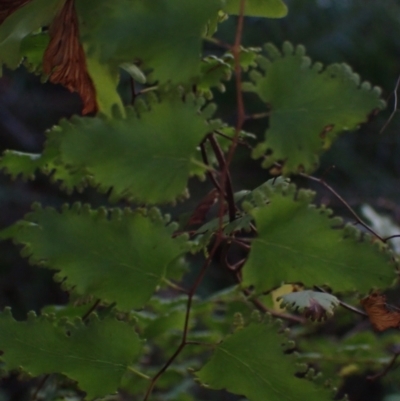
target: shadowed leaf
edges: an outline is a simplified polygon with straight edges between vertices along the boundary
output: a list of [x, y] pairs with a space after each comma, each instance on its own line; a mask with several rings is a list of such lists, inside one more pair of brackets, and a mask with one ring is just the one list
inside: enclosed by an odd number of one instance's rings
[[2, 231], [2, 238], [11, 237], [17, 242], [25, 246], [23, 252], [34, 264], [40, 264], [57, 271], [57, 278], [68, 290], [72, 290], [80, 295], [92, 295], [110, 303], [115, 302], [119, 310], [128, 310], [141, 307], [146, 303], [167, 273], [168, 267], [173, 266], [177, 259], [185, 253], [186, 240], [182, 237], [170, 238], [176, 227], [165, 223], [160, 217], [148, 217], [137, 211], [112, 209], [110, 217], [105, 209], [95, 210], [76, 204], [70, 209], [65, 207], [61, 213], [51, 208], [43, 209], [39, 208], [14, 225]]
[[31, 314], [26, 322], [18, 322], [13, 319], [10, 310], [0, 313], [0, 348], [3, 352], [2, 359], [7, 370], [21, 369], [33, 376], [55, 373], [61, 373], [78, 382], [79, 388], [86, 392], [89, 399], [109, 394], [116, 391], [127, 368], [139, 354], [141, 347], [141, 343], [133, 328], [128, 324], [109, 317], [101, 321], [93, 317], [87, 326], [81, 321], [70, 323], [54, 323], [45, 316], [36, 317]]
[[283, 349], [280, 345], [287, 339], [277, 332], [279, 328], [277, 324], [253, 323], [229, 336], [217, 346], [210, 360], [197, 374], [201, 382], [214, 389], [225, 389], [235, 394], [243, 395], [251, 401], [297, 401], [302, 400], [315, 401], [330, 400], [329, 391], [309, 381], [295, 377], [296, 369], [296, 358], [292, 355], [283, 355]]
[[350, 67], [344, 64], [333, 64], [324, 69], [321, 63], [312, 64], [311, 60], [305, 56], [305, 49], [301, 46], [294, 47], [286, 41], [281, 51], [270, 44], [265, 47], [269, 55], [268, 59], [261, 57], [257, 60], [263, 71], [263, 75], [255, 71], [250, 74], [254, 84], [243, 85], [245, 88], [258, 94], [270, 112], [269, 125], [265, 135], [265, 141], [257, 145], [253, 152], [253, 157], [258, 158], [263, 157], [263, 167], [272, 168], [276, 162], [282, 164], [282, 173], [286, 175], [302, 171], [311, 172], [317, 168], [320, 154], [327, 150], [338, 135], [344, 131], [354, 130], [362, 123], [367, 121], [368, 116], [373, 110], [384, 108], [384, 103], [380, 98], [380, 89], [371, 87], [367, 82], [361, 83], [359, 76], [352, 71]]

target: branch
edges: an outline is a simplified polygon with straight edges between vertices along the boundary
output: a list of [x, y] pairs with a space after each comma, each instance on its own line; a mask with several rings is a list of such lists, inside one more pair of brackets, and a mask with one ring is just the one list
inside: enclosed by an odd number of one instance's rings
[[394, 98], [394, 103], [393, 110], [391, 114], [388, 119], [384, 125], [381, 129], [379, 133], [381, 135], [390, 123], [394, 116], [397, 111], [397, 107], [398, 99], [397, 94], [400, 83], [400, 76], [399, 76], [396, 83], [395, 88], [393, 92]]
[[[272, 309], [266, 307], [261, 301], [256, 298], [254, 299], [250, 299], [250, 300], [256, 308], [262, 312], [267, 313], [273, 316], [274, 317], [294, 323], [306, 324], [307, 320], [307, 319], [303, 317], [275, 311]], [[246, 296], [250, 296], [251, 295], [250, 291], [245, 289], [243, 292]]]
[[227, 168], [225, 159], [222, 150], [219, 145], [214, 136], [211, 134], [207, 137], [212, 147], [219, 164], [220, 168], [223, 173], [226, 171], [225, 176], [225, 185], [220, 187], [220, 192], [223, 187], [226, 192], [225, 197], [228, 204], [229, 218], [230, 222], [234, 221], [236, 216], [236, 209], [231, 179], [230, 172], [225, 168]]
[[[343, 302], [339, 299], [338, 300], [340, 305], [344, 308], [354, 313], [359, 314], [359, 315], [368, 317], [368, 314], [361, 310], [353, 306]], [[322, 287], [316, 286], [314, 286], [318, 291], [329, 294], [329, 292], [325, 291]]]
[[323, 180], [306, 174], [304, 173], [300, 173], [299, 175], [309, 179], [309, 180], [317, 182], [322, 185], [330, 191], [346, 208], [349, 211], [356, 221], [356, 222], [362, 226], [377, 238], [381, 241], [385, 243], [385, 239], [383, 238], [364, 222], [358, 215], [344, 199], [329, 185]]
[[[173, 362], [187, 344], [187, 340], [192, 303], [195, 292], [202, 281], [207, 270], [213, 258], [223, 239], [224, 200], [226, 195], [229, 208], [230, 218], [235, 219], [235, 204], [233, 198], [233, 194], [229, 171], [229, 167], [236, 149], [240, 131], [244, 121], [245, 116], [241, 86], [240, 47], [243, 27], [245, 0], [241, 0], [237, 27], [235, 41], [232, 51], [234, 56], [235, 66], [236, 87], [238, 111], [238, 118], [232, 143], [228, 152], [228, 156], [225, 162], [225, 158], [218, 159], [219, 152], [218, 151], [219, 146], [212, 134], [207, 137], [213, 147], [214, 151], [217, 150], [216, 155], [219, 162], [224, 164], [219, 166], [223, 168], [219, 184], [219, 212], [218, 210], [219, 225], [214, 246], [205, 261], [193, 285], [189, 291], [188, 295], [185, 318], [181, 342], [180, 344], [172, 355], [158, 372], [151, 380], [144, 397], [144, 401], [148, 400], [154, 388], [157, 381]], [[214, 150], [215, 143], [217, 146]]]
[[[207, 166], [210, 166], [208, 158], [206, 151], [204, 142], [200, 144], [200, 148], [203, 161]], [[221, 189], [218, 182], [216, 180], [212, 171], [207, 171], [206, 173], [207, 175], [210, 179], [215, 187], [218, 191], [221, 191]]]
[[189, 327], [190, 314], [194, 295], [198, 287], [202, 281], [207, 270], [222, 240], [221, 237], [217, 237], [216, 241], [211, 251], [205, 261], [193, 285], [189, 291], [188, 296], [185, 317], [184, 325], [182, 335], [181, 342], [173, 354], [151, 380], [150, 384], [147, 389], [143, 400], [146, 401], [148, 400], [152, 392], [157, 381], [173, 362], [176, 358], [181, 352], [188, 343], [187, 338]]

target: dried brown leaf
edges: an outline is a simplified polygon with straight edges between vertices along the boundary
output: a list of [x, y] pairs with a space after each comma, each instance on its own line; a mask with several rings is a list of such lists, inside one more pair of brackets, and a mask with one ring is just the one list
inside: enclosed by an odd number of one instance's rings
[[19, 8], [32, 0], [0, 0], [0, 24], [4, 22], [5, 19]]
[[203, 224], [206, 218], [206, 216], [210, 209], [215, 203], [218, 197], [218, 191], [215, 189], [213, 189], [202, 199], [195, 209], [190, 218], [187, 224], [188, 226], [197, 225]]
[[386, 301], [386, 297], [383, 295], [376, 292], [361, 300], [361, 303], [369, 317], [371, 323], [374, 328], [379, 331], [383, 331], [392, 328], [396, 328], [400, 326], [400, 312], [395, 310], [391, 310]]
[[78, 92], [83, 101], [83, 109], [82, 114], [86, 114], [96, 112], [98, 108], [96, 100], [96, 91], [87, 69], [85, 53], [79, 39], [79, 32], [78, 19], [74, 5], [74, 0], [67, 0], [59, 14], [55, 18], [49, 28], [50, 42], [44, 54], [43, 63], [43, 72], [50, 75], [50, 82], [63, 85], [72, 92]]

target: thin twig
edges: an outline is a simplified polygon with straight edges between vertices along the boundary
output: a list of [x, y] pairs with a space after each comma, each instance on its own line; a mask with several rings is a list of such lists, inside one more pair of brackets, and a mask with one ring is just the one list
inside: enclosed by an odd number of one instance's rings
[[[232, 142], [233, 141], [233, 137], [227, 135], [218, 130], [213, 131], [218, 135], [223, 137], [228, 140]], [[238, 145], [244, 146], [245, 147], [249, 149], [249, 150], [253, 150], [253, 148], [250, 144], [245, 141], [241, 140], [238, 140]]]
[[257, 113], [249, 115], [246, 115], [246, 120], [250, 120], [259, 119], [265, 118], [270, 116], [270, 112], [263, 112], [261, 113]]
[[385, 242], [385, 239], [383, 238], [364, 222], [352, 208], [334, 189], [323, 180], [303, 173], [298, 174], [313, 181], [317, 182], [322, 185], [330, 191], [346, 208], [352, 215], [356, 221], [356, 222], [362, 226], [377, 238], [383, 242]]
[[99, 304], [101, 300], [99, 299], [98, 298], [95, 302], [86, 313], [82, 316], [82, 320], [85, 321], [89, 316], [97, 307]]
[[397, 107], [398, 99], [397, 94], [400, 83], [400, 74], [399, 76], [396, 83], [395, 88], [393, 92], [394, 98], [394, 103], [393, 110], [391, 114], [388, 119], [384, 125], [381, 129], [379, 133], [381, 135], [390, 123], [394, 116], [397, 111]]
[[188, 341], [187, 340], [186, 345], [199, 345], [209, 347], [214, 347], [216, 346], [215, 343], [208, 343], [197, 341]]
[[240, 247], [246, 250], [247, 251], [249, 251], [251, 248], [249, 244], [249, 243], [246, 242], [241, 240], [241, 238], [234, 238], [228, 237], [227, 239], [236, 244]]
[[50, 374], [46, 374], [41, 380], [36, 388], [36, 389], [32, 396], [32, 401], [38, 400], [37, 399], [38, 394], [45, 384], [49, 378], [50, 376]]
[[236, 209], [231, 179], [229, 170], [226, 169], [226, 162], [222, 150], [219, 145], [214, 136], [211, 134], [207, 137], [213, 149], [215, 155], [219, 164], [221, 171], [225, 172], [226, 171], [225, 176], [225, 186], [220, 185], [220, 190], [226, 189], [225, 197], [228, 204], [229, 218], [230, 222], [234, 221], [236, 216]]
[[180, 286], [165, 278], [163, 280], [164, 284], [165, 283], [170, 287], [175, 290], [182, 293], [187, 294], [188, 294], [188, 291]]
[[[352, 312], [353, 312], [362, 316], [368, 316], [368, 314], [361, 310], [338, 299], [339, 304], [344, 308]], [[318, 291], [329, 294], [329, 292], [328, 292], [321, 287], [317, 286], [314, 286]]]
[[184, 325], [182, 335], [181, 342], [173, 354], [151, 380], [150, 384], [147, 389], [143, 400], [146, 401], [148, 400], [152, 392], [157, 381], [173, 362], [187, 344], [187, 338], [189, 327], [189, 323], [192, 304], [193, 298], [198, 287], [202, 281], [207, 270], [221, 242], [221, 237], [217, 237], [214, 245], [211, 251], [205, 261], [193, 285], [189, 291], [188, 296], [185, 317]]
[[[275, 311], [265, 306], [261, 301], [256, 298], [252, 299], [250, 299], [250, 300], [256, 308], [262, 312], [270, 314], [271, 316], [295, 323], [305, 324], [307, 321], [307, 319], [303, 317], [289, 314]], [[247, 297], [251, 294], [249, 290], [244, 290], [243, 292]]]
[[[200, 148], [202, 157], [204, 164], [208, 165], [209, 166], [210, 165], [206, 151], [204, 142], [200, 144]], [[221, 190], [219, 184], [214, 176], [213, 172], [211, 171], [207, 171], [207, 173], [206, 173], [217, 190], [219, 191]]]
[[398, 352], [394, 354], [391, 360], [388, 364], [383, 370], [383, 371], [376, 373], [378, 374], [367, 376], [367, 380], [371, 381], [375, 381], [377, 379], [386, 375], [393, 366], [395, 363], [400, 353]]
[[230, 50], [232, 46], [218, 39], [210, 37], [203, 37], [203, 40], [207, 41], [218, 46], [223, 48], [226, 49]]
[[242, 89], [242, 80], [240, 60], [241, 46], [241, 42], [244, 22], [244, 18], [245, 0], [241, 0], [240, 4], [238, 22], [236, 32], [234, 45], [232, 48], [232, 52], [234, 59], [235, 87], [236, 86], [237, 115], [237, 120], [235, 130], [235, 134], [230, 148], [226, 160], [226, 169], [228, 169], [233, 159], [234, 154], [237, 146], [239, 137], [241, 130], [246, 118], [244, 104]]
[[397, 235], [392, 235], [388, 237], [386, 237], [382, 240], [385, 242], [387, 242], [387, 241], [395, 238], [399, 238], [400, 236], [400, 234], [395, 234]]
[[[193, 298], [199, 285], [202, 281], [207, 270], [213, 258], [223, 239], [224, 200], [226, 195], [230, 211], [230, 216], [232, 219], [232, 209], [235, 214], [234, 203], [229, 205], [230, 191], [233, 195], [232, 187], [228, 185], [230, 180], [229, 171], [229, 166], [235, 151], [241, 127], [244, 120], [244, 110], [241, 89], [240, 62], [239, 58], [240, 52], [240, 44], [243, 26], [245, 0], [241, 0], [235, 43], [232, 50], [234, 55], [236, 80], [238, 99], [238, 110], [239, 116], [235, 131], [235, 135], [231, 146], [228, 153], [228, 161], [223, 160], [224, 164], [219, 185], [219, 212], [218, 210], [219, 225], [216, 237], [215, 242], [198, 275], [193, 285], [189, 291], [186, 308], [184, 325], [180, 344], [172, 355], [151, 380], [150, 384], [147, 389], [144, 397], [144, 401], [148, 400], [154, 388], [156, 383], [161, 376], [168, 368], [185, 347], [187, 343], [187, 339], [189, 327], [189, 322]], [[221, 45], [221, 43], [211, 40], [214, 43]], [[213, 145], [212, 138], [209, 142]]]

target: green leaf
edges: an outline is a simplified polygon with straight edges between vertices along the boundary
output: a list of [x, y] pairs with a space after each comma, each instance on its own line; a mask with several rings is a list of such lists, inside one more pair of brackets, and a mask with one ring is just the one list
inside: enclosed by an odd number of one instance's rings
[[296, 369], [296, 358], [292, 355], [284, 355], [283, 350], [280, 346], [286, 338], [277, 333], [278, 329], [277, 324], [253, 323], [229, 336], [217, 347], [211, 359], [197, 374], [201, 382], [214, 389], [225, 389], [235, 394], [243, 395], [251, 401], [294, 401], [301, 400], [318, 401], [331, 399], [329, 391], [318, 387], [312, 382], [295, 377]]
[[3, 352], [2, 359], [7, 370], [21, 369], [34, 376], [59, 372], [78, 382], [78, 386], [87, 393], [89, 399], [115, 392], [128, 366], [138, 357], [141, 347], [141, 343], [135, 331], [129, 324], [110, 318], [101, 321], [94, 317], [86, 326], [82, 321], [76, 321], [72, 324], [65, 321], [63, 323], [51, 321], [48, 317], [30, 315], [26, 322], [18, 322], [13, 319], [10, 310], [0, 313], [0, 347]]
[[[244, 15], [247, 16], [260, 17], [277, 18], [281, 18], [286, 16], [288, 11], [286, 6], [282, 0], [246, 0], [245, 3]], [[239, 14], [241, 0], [226, 0], [226, 4], [223, 10], [227, 13], [237, 15]]]
[[196, 90], [208, 98], [212, 98], [211, 88], [216, 87], [222, 92], [226, 89], [222, 81], [226, 81], [231, 78], [232, 70], [232, 66], [230, 62], [229, 63], [231, 56], [227, 55], [222, 58], [219, 58], [215, 56], [210, 56], [206, 57], [202, 60], [201, 69], [201, 73], [199, 77], [195, 80]]
[[185, 103], [176, 97], [155, 102], [150, 106], [143, 106], [139, 116], [131, 109], [127, 109], [127, 119], [115, 118], [111, 120], [103, 117], [89, 118], [75, 118], [70, 122], [64, 121], [49, 134], [49, 141], [54, 136], [59, 143], [60, 149], [60, 163], [67, 167], [71, 172], [82, 171], [91, 176], [101, 190], [107, 191], [112, 187], [112, 199], [131, 198], [139, 202], [151, 203], [170, 202], [184, 195], [188, 178], [192, 175], [205, 173], [206, 166], [196, 163], [195, 156], [197, 147], [205, 135], [220, 124], [207, 124], [204, 116], [199, 113], [199, 105], [189, 99]]
[[101, 62], [116, 67], [124, 63], [139, 60], [148, 67], [154, 70], [153, 79], [165, 82], [183, 83], [200, 73], [201, 35], [209, 19], [215, 16], [221, 7], [221, 2], [217, 0], [176, 0], [172, 2], [165, 0], [150, 3], [146, 0], [138, 0], [134, 1], [118, 0], [111, 2], [107, 0], [77, 0], [75, 4], [81, 23], [81, 33], [82, 39], [87, 46], [94, 51], [99, 53]]
[[286, 294], [278, 298], [282, 300], [281, 307], [289, 307], [295, 310], [305, 311], [307, 316], [319, 320], [328, 315], [333, 315], [334, 308], [339, 305], [339, 300], [334, 296], [328, 293], [314, 291], [308, 290], [303, 291], [299, 291]]
[[21, 46], [21, 41], [29, 35], [40, 28], [49, 24], [65, 2], [65, 0], [33, 0], [18, 9], [7, 18], [0, 26], [0, 64], [6, 64], [9, 68], [14, 69], [18, 67], [22, 59]]
[[122, 101], [117, 91], [117, 87], [119, 79], [119, 73], [118, 68], [112, 68], [107, 65], [101, 63], [96, 55], [92, 53], [86, 54], [86, 61], [87, 69], [96, 91], [96, 98], [99, 109], [99, 111], [103, 113], [109, 117], [113, 117], [113, 110], [116, 105], [120, 114], [125, 116], [125, 112]]
[[174, 225], [165, 226], [165, 222], [159, 217], [147, 217], [139, 211], [112, 209], [109, 216], [105, 209], [93, 210], [86, 206], [75, 205], [70, 209], [65, 207], [61, 214], [52, 208], [44, 209], [38, 208], [24, 219], [2, 232], [3, 238], [12, 236], [14, 240], [25, 246], [23, 254], [30, 257], [32, 262], [42, 264], [51, 269], [58, 270], [57, 278], [68, 288], [82, 295], [92, 295], [107, 302], [116, 302], [118, 309], [125, 310], [141, 307], [147, 302], [166, 273], [166, 268], [185, 252], [183, 248], [186, 240], [181, 237], [172, 239], [171, 235], [175, 228]]
[[21, 45], [21, 52], [22, 56], [26, 58], [24, 65], [28, 65], [29, 71], [35, 71], [42, 72], [42, 67], [43, 55], [49, 43], [49, 37], [46, 31], [41, 33], [28, 36], [22, 40]]
[[290, 283], [300, 282], [307, 286], [327, 284], [337, 291], [343, 291], [356, 289], [361, 292], [367, 292], [371, 287], [389, 286], [395, 278], [395, 267], [392, 261], [392, 256], [386, 245], [373, 243], [369, 235], [363, 234], [351, 225], [344, 227], [340, 219], [331, 217], [331, 211], [310, 205], [311, 197], [304, 190], [296, 193], [293, 185], [289, 190], [282, 193], [276, 191], [269, 194], [269, 204], [254, 208], [251, 213], [255, 220], [258, 236], [253, 240], [249, 257], [243, 268], [243, 286], [255, 286], [257, 294], [281, 285], [283, 282]]
[[14, 178], [20, 177], [24, 179], [33, 179], [35, 173], [38, 168], [42, 165], [43, 161], [42, 155], [9, 150], [6, 150], [3, 154], [0, 160], [0, 169], [5, 170], [7, 174], [8, 174]]
[[319, 155], [327, 149], [341, 131], [357, 129], [359, 124], [366, 121], [369, 113], [378, 108], [383, 108], [384, 104], [380, 99], [380, 90], [367, 83], [360, 84], [360, 78], [346, 64], [333, 64], [323, 70], [320, 62], [312, 65], [310, 59], [306, 57], [304, 47], [298, 46], [295, 50], [287, 41], [283, 47], [283, 54], [271, 45], [265, 46], [270, 55], [270, 60], [260, 58], [259, 63], [265, 72], [264, 76], [254, 72], [251, 76], [254, 84], [247, 85], [247, 89], [256, 92], [270, 109], [269, 127], [266, 133], [266, 140], [259, 144], [252, 154], [256, 159], [267, 153], [262, 166], [268, 168], [276, 162], [283, 164], [283, 173], [286, 175], [300, 171], [310, 172], [317, 168], [319, 160]]
[[5, 151], [0, 160], [0, 168], [13, 178], [21, 177], [23, 180], [34, 179], [36, 174], [39, 170], [50, 176], [51, 180], [60, 183], [62, 189], [70, 194], [74, 188], [80, 192], [87, 186], [90, 181], [90, 175], [84, 171], [70, 171], [64, 166], [59, 164], [56, 160], [59, 156], [58, 147], [59, 145], [57, 141], [48, 141], [46, 151], [42, 154], [34, 154], [9, 150]]

